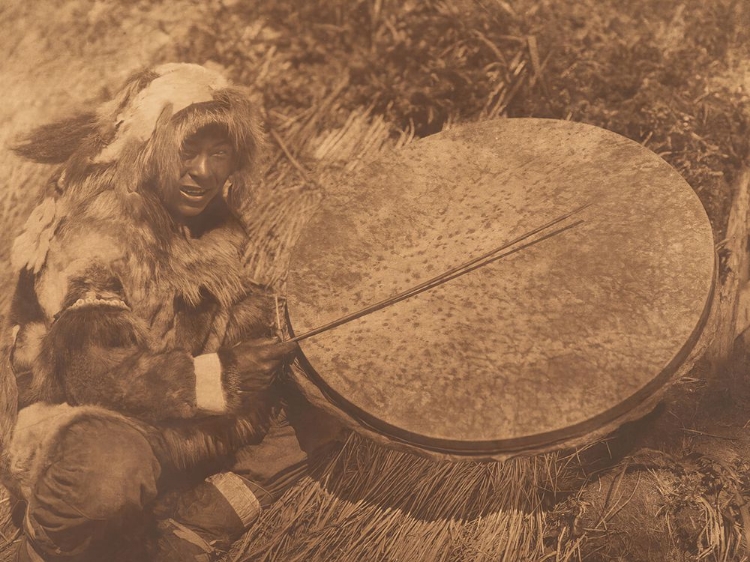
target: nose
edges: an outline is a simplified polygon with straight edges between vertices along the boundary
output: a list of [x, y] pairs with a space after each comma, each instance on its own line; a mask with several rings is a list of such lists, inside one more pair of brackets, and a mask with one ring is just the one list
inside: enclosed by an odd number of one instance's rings
[[208, 157], [204, 154], [199, 154], [184, 161], [185, 168], [188, 174], [195, 178], [204, 178], [208, 176]]

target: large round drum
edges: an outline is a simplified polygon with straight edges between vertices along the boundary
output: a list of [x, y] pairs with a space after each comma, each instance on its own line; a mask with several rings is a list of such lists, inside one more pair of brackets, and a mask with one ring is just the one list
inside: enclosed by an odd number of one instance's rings
[[584, 205], [591, 204], [559, 225], [553, 235], [431, 289], [301, 342], [307, 366], [296, 374], [302, 387], [320, 394], [333, 410], [370, 432], [421, 451], [480, 458], [498, 458], [519, 452], [545, 450], [572, 442], [622, 419], [661, 392], [687, 357], [705, 324], [714, 286], [715, 264], [711, 226], [700, 202], [688, 184], [658, 156], [632, 141], [597, 127], [568, 122], [532, 119], [502, 119], [457, 128], [423, 139], [372, 164], [329, 192], [294, 250], [286, 295], [291, 329], [297, 335], [395, 295]]

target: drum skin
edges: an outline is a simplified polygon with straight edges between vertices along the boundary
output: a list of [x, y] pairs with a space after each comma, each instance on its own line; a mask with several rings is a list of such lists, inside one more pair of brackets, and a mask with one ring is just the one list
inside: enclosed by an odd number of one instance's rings
[[591, 204], [559, 226], [584, 221], [549, 238], [401, 302], [300, 342], [304, 368], [293, 371], [301, 386], [329, 403], [329, 409], [367, 433], [419, 452], [452, 457], [501, 458], [522, 452], [547, 450], [583, 440], [623, 420], [659, 395], [688, 357], [705, 325], [714, 289], [715, 257], [711, 226], [699, 199], [679, 174], [653, 152], [617, 134], [585, 124], [541, 119], [501, 119], [453, 128], [386, 155], [329, 190], [294, 250], [288, 280], [287, 303], [291, 331], [297, 335], [391, 296], [496, 247], [582, 205]]

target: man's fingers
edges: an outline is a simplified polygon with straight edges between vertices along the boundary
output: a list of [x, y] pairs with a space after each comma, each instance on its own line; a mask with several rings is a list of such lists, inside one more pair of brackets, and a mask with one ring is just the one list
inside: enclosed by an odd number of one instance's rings
[[250, 347], [248, 348], [262, 347], [275, 344], [280, 341], [276, 338], [255, 338], [237, 342], [233, 347], [237, 348]]
[[300, 349], [296, 342], [277, 342], [279, 343], [268, 344], [257, 347], [258, 352], [257, 355], [259, 359], [268, 360], [272, 360], [276, 359], [281, 360], [295, 353]]
[[284, 342], [264, 343], [260, 345], [255, 345], [245, 342], [243, 351], [239, 353], [236, 367], [241, 381], [240, 387], [245, 391], [256, 389], [270, 383], [275, 377], [276, 372], [281, 368], [285, 361], [289, 360], [291, 355], [300, 349], [296, 342]]
[[285, 357], [299, 352], [299, 346], [297, 342], [281, 342], [275, 346], [279, 349], [279, 356]]

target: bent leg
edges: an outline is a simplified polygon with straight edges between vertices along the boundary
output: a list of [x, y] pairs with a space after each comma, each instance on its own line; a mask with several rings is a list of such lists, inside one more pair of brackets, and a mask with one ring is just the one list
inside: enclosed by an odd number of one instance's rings
[[244, 447], [236, 455], [236, 461], [231, 470], [249, 481], [262, 506], [266, 507], [275, 501], [304, 476], [311, 473], [330, 457], [330, 453], [345, 440], [347, 433], [340, 422], [321, 410], [313, 406], [294, 388], [288, 385], [285, 389], [285, 405], [280, 415], [274, 422], [268, 434], [261, 443]]
[[261, 443], [244, 447], [236, 453], [234, 462], [228, 467], [229, 471], [215, 474], [196, 486], [178, 493], [174, 507], [163, 514], [160, 526], [159, 555], [154, 559], [160, 562], [175, 562], [188, 559], [212, 559], [217, 554], [213, 550], [225, 551], [253, 525], [263, 509], [268, 507], [302, 478], [328, 458], [328, 453], [347, 436], [341, 424], [306, 402], [298, 392], [291, 389], [285, 394], [286, 404]]
[[237, 462], [230, 468], [231, 472], [222, 472], [212, 475], [194, 487], [177, 493], [173, 508], [162, 514], [169, 517], [159, 522], [160, 534], [155, 562], [179, 562], [186, 559], [209, 560], [216, 554], [213, 550], [226, 552], [237, 539], [256, 522], [263, 509], [269, 506], [291, 485], [307, 472], [307, 455], [300, 448], [293, 430], [285, 418], [276, 421], [268, 435], [260, 445], [243, 448], [238, 454]]
[[49, 454], [46, 466], [34, 484], [24, 520], [24, 529], [34, 549], [46, 559], [78, 561], [101, 559], [102, 553], [112, 547], [117, 538], [140, 518], [144, 507], [156, 497], [160, 466], [149, 443], [141, 433], [123, 421], [87, 418], [76, 422], [66, 428]]

